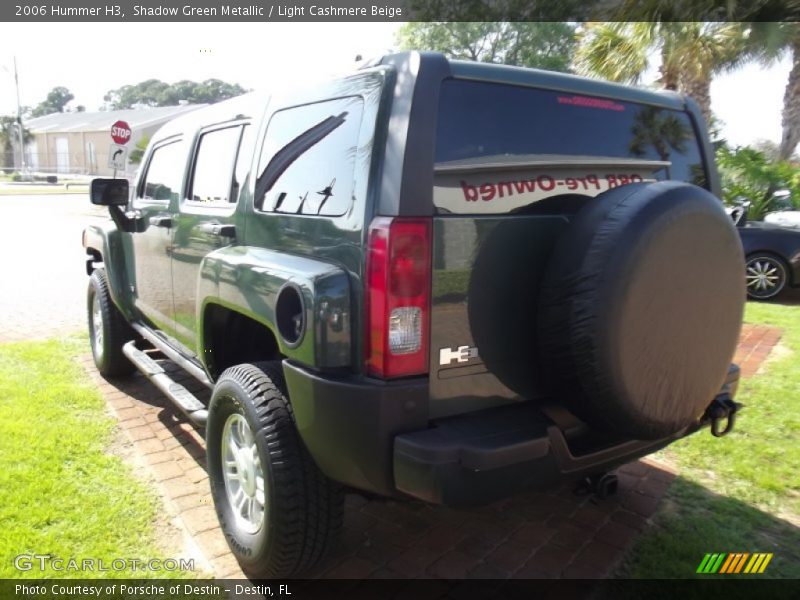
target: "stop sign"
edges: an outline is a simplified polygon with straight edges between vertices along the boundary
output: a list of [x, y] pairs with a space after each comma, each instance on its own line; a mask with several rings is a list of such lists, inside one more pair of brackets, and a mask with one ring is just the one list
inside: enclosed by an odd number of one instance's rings
[[118, 144], [123, 145], [127, 143], [131, 136], [131, 129], [127, 122], [119, 120], [112, 125], [111, 132], [111, 136], [114, 142]]

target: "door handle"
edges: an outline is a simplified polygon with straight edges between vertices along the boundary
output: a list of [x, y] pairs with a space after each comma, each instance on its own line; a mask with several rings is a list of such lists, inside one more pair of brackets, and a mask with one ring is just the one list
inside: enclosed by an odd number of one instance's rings
[[200, 226], [201, 231], [220, 237], [226, 237], [231, 238], [235, 237], [236, 233], [235, 225], [231, 224], [205, 223]]
[[169, 216], [153, 216], [155, 217], [150, 217], [149, 222], [151, 226], [161, 227], [166, 228], [170, 228], [172, 225], [172, 218]]

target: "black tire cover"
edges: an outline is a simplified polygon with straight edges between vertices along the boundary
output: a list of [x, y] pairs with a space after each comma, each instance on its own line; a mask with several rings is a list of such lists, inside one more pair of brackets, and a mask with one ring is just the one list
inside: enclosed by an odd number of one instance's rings
[[698, 187], [678, 181], [632, 184], [604, 192], [582, 209], [558, 240], [542, 281], [538, 315], [539, 358], [553, 394], [580, 418], [611, 433], [642, 439], [657, 439], [675, 433], [699, 418], [722, 386], [739, 337], [745, 299], [743, 252], [738, 234], [717, 197]]

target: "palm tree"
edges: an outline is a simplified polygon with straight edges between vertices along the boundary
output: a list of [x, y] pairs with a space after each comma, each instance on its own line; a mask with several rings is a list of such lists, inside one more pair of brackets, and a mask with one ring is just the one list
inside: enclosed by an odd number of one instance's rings
[[782, 114], [782, 132], [778, 155], [779, 160], [789, 159], [800, 141], [800, 24], [795, 22], [765, 22], [752, 24], [748, 48], [752, 56], [765, 66], [773, 64], [788, 54], [791, 56], [792, 64], [784, 95]]
[[643, 22], [627, 23], [607, 22], [605, 23], [589, 23], [577, 33], [578, 43], [573, 66], [577, 73], [625, 83], [638, 83], [642, 75], [649, 66], [649, 54], [654, 44], [655, 24]]
[[687, 93], [697, 102], [707, 122], [711, 120], [710, 85], [714, 74], [740, 65], [748, 56], [748, 27], [740, 23], [664, 22], [605, 22], [587, 24], [579, 34], [579, 43], [574, 62], [575, 70], [579, 73], [627, 83], [637, 83], [649, 67], [652, 55], [659, 54], [661, 61], [659, 82], [663, 88]]

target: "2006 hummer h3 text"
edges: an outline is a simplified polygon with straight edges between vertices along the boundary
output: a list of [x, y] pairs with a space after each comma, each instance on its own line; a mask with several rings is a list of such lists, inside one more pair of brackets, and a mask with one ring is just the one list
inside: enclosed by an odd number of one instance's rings
[[[718, 200], [719, 184], [704, 124], [693, 102], [672, 93], [657, 93], [555, 73], [449, 60], [438, 54], [410, 53], [386, 56], [347, 77], [301, 91], [275, 89], [271, 95], [251, 94], [195, 111], [164, 126], [153, 138], [131, 191], [126, 180], [94, 180], [91, 201], [109, 206], [112, 221], [83, 232], [87, 252], [89, 328], [96, 367], [107, 377], [142, 371], [195, 423], [206, 428], [208, 470], [216, 510], [232, 551], [250, 576], [286, 576], [304, 573], [321, 558], [341, 524], [345, 487], [445, 504], [477, 503], [570, 479], [595, 478], [710, 424], [717, 435], [732, 426], [739, 370], [731, 364], [740, 328], [745, 292], [742, 251], [736, 232]], [[208, 407], [171, 379], [156, 360], [169, 358], [214, 390]]]

